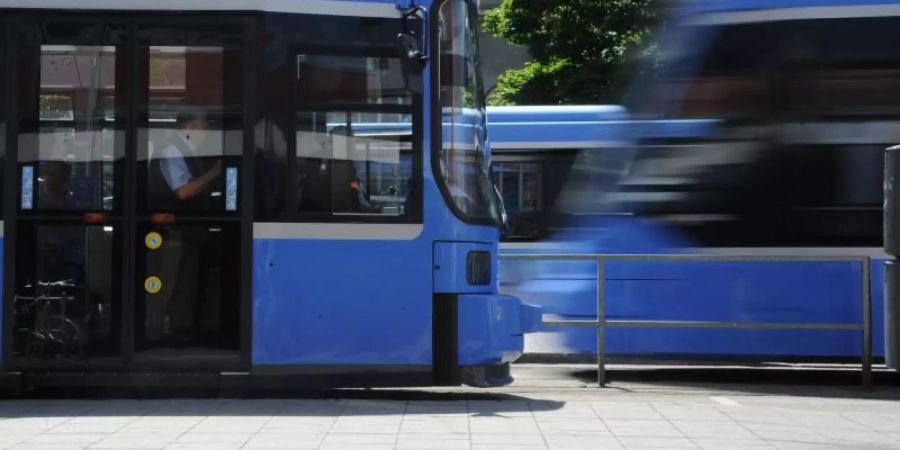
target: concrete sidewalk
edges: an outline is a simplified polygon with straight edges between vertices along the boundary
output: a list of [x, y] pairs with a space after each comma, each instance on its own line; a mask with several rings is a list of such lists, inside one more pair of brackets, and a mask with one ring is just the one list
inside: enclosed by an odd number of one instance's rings
[[[233, 400], [229, 399], [115, 400], [0, 400], [0, 448], [31, 449], [137, 448], [146, 449], [505, 449], [702, 448], [715, 449], [900, 448], [900, 400], [900, 389], [891, 387], [862, 389], [851, 386], [784, 386], [768, 384], [743, 384], [614, 382], [606, 389], [587, 387], [583, 379], [565, 376], [565, 368], [517, 367], [519, 382], [508, 388], [485, 390], [462, 388], [415, 390], [352, 390], [326, 394], [343, 398]], [[568, 369], [576, 374], [584, 371], [577, 367]]]

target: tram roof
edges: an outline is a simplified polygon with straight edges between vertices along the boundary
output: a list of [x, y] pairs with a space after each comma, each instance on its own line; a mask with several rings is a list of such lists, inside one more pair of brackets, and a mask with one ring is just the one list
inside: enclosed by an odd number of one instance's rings
[[[675, 15], [690, 22], [713, 23], [761, 22], [785, 20], [810, 19], [831, 19], [835, 18], [900, 16], [900, 0], [693, 0], [676, 9]], [[720, 16], [715, 20], [697, 19], [697, 16]]]
[[90, 10], [151, 11], [252, 11], [298, 13], [326, 15], [394, 18], [401, 16], [397, 6], [399, 0], [214, 0], [183, 0], [171, 1], [145, 0], [79, 0], [75, 2], [71, 0], [0, 0], [0, 8]]
[[496, 150], [513, 149], [517, 151], [601, 147], [621, 142], [628, 137], [627, 113], [623, 107], [612, 105], [589, 105], [583, 106], [551, 105], [543, 106], [488, 107], [487, 114], [492, 149]]

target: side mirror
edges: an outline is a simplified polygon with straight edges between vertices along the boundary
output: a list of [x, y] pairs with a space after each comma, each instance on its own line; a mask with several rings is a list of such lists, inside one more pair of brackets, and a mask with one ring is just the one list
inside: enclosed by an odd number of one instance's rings
[[422, 91], [422, 75], [427, 58], [419, 47], [417, 40], [411, 34], [402, 33], [397, 35], [397, 45], [400, 52], [401, 67], [405, 85], [408, 90], [420, 94]]

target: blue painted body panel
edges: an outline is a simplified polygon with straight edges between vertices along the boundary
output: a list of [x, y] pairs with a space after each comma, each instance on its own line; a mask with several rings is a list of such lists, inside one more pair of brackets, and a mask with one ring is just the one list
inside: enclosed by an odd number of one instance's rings
[[524, 327], [523, 311], [520, 300], [514, 297], [498, 295], [459, 295], [458, 300], [458, 309], [459, 327], [458, 346], [459, 364], [465, 366], [497, 364], [512, 362], [521, 356], [523, 345], [523, 335], [526, 331]]
[[[848, 262], [728, 262], [635, 262], [617, 261], [606, 264], [606, 310], [608, 319], [673, 320], [698, 320], [740, 322], [794, 322], [861, 323], [861, 269], [858, 263]], [[860, 333], [855, 331], [773, 331], [662, 329], [610, 329], [607, 351], [612, 354], [628, 355], [757, 356], [858, 356], [861, 351]], [[596, 317], [596, 271], [594, 262], [518, 262], [506, 261], [501, 266], [503, 291], [544, 308], [544, 312], [570, 319], [591, 319]], [[550, 336], [535, 335], [537, 348], [526, 347], [528, 352], [571, 353], [594, 353], [596, 348], [596, 333], [591, 330], [569, 329], [544, 329]], [[873, 316], [873, 347], [876, 356], [883, 356], [883, 260], [873, 260], [870, 267]], [[540, 272], [539, 276], [522, 275]]]
[[467, 278], [467, 258], [469, 253], [474, 251], [489, 252], [492, 256], [492, 265], [491, 270], [492, 278], [496, 279], [496, 275], [498, 272], [496, 256], [497, 252], [497, 243], [446, 242], [434, 242], [434, 293], [455, 293], [476, 294], [495, 293], [497, 289], [496, 283], [491, 283], [487, 285], [469, 285]]
[[422, 256], [431, 254], [430, 243], [421, 241], [403, 242], [256, 240], [254, 244], [253, 317], [253, 365], [299, 364], [431, 364], [431, 266]]

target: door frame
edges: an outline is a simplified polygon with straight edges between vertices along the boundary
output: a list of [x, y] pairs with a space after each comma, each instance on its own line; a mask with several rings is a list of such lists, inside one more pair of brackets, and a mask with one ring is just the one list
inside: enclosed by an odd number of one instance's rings
[[[11, 69], [0, 73], [0, 86], [5, 104], [0, 111], [0, 118], [6, 125], [3, 177], [3, 238], [2, 357], [0, 367], [3, 371], [135, 370], [169, 372], [173, 371], [188, 372], [249, 371], [251, 363], [252, 326], [253, 208], [254, 175], [254, 133], [257, 115], [254, 93], [256, 85], [256, 18], [250, 13], [127, 13], [42, 11], [38, 12], [0, 11], [0, 28], [5, 38], [0, 44], [0, 60]], [[117, 213], [122, 216], [121, 255], [112, 255], [123, 262], [120, 287], [120, 349], [118, 356], [108, 358], [106, 362], [55, 362], [47, 364], [19, 360], [13, 356], [13, 317], [16, 271], [16, 229], [19, 218], [18, 140], [19, 132], [18, 78], [21, 72], [16, 63], [21, 25], [50, 20], [56, 22], [114, 23], [126, 25], [127, 35], [122, 57], [126, 58], [128, 77], [115, 83], [124, 83], [124, 125], [125, 137], [123, 185], [117, 194], [122, 196], [123, 210]], [[240, 324], [237, 360], [224, 363], [192, 363], [187, 365], [157, 364], [136, 364], [134, 360], [137, 281], [136, 267], [138, 214], [137, 207], [137, 166], [140, 88], [138, 75], [140, 42], [137, 32], [139, 25], [193, 26], [208, 24], [240, 26], [242, 35], [242, 142], [241, 167], [238, 184], [240, 246], [238, 268], [240, 286], [238, 311]]]

